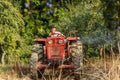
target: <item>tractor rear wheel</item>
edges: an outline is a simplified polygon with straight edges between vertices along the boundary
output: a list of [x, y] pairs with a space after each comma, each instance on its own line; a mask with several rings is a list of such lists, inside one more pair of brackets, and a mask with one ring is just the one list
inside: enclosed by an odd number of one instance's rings
[[71, 48], [71, 53], [72, 51], [71, 56], [72, 54], [72, 60], [74, 64], [74, 74], [75, 80], [80, 80], [80, 71], [83, 65], [83, 61], [82, 52], [82, 43], [80, 41], [76, 41], [72, 43]]
[[[31, 77], [33, 80], [37, 80], [39, 76], [38, 77], [39, 74], [40, 72], [41, 74], [40, 70], [37, 69], [37, 66], [38, 62], [42, 62], [43, 54], [43, 45], [36, 42], [35, 43], [33, 46], [31, 55], [30, 64], [30, 71]], [[39, 72], [39, 73], [38, 73], [38, 72]]]

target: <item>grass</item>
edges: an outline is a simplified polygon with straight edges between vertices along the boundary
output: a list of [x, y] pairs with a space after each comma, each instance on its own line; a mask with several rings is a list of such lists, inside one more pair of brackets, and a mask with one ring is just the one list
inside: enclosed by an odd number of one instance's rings
[[[92, 59], [92, 61], [88, 61], [86, 65], [84, 65], [81, 75], [81, 80], [120, 80], [120, 56], [116, 58], [115, 58], [111, 60], [112, 59], [108, 59], [104, 60], [104, 59], [95, 60], [95, 63]], [[29, 74], [29, 66], [24, 64], [25, 65], [21, 64], [15, 63], [17, 64], [11, 65], [0, 65], [0, 80], [30, 80], [29, 76], [28, 78]], [[66, 73], [62, 73], [61, 71], [58, 72], [59, 74], [58, 73], [56, 78], [55, 73], [56, 70], [52, 70], [50, 73], [52, 74], [47, 76], [43, 75], [44, 78], [42, 80], [71, 80], [71, 75]], [[63, 76], [65, 75], [67, 76], [63, 79]]]
[[28, 65], [19, 65], [15, 64], [13, 65], [0, 65], [0, 80], [30, 80], [28, 76], [29, 72], [28, 73], [29, 69]]
[[[120, 80], [120, 57], [116, 57], [118, 58], [115, 58], [111, 60], [112, 59], [106, 59], [108, 60], [101, 59], [95, 62], [95, 63], [90, 62], [87, 64], [88, 65], [84, 67], [82, 74], [82, 76], [85, 80]], [[87, 76], [87, 79], [86, 78]]]

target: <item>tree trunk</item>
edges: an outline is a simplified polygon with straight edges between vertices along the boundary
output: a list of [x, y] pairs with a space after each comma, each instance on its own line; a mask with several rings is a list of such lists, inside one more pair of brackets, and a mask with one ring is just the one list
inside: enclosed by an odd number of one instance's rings
[[120, 56], [120, 43], [118, 41], [118, 52]]
[[5, 63], [5, 59], [4, 61], [6, 53], [4, 49], [3, 48], [2, 46], [2, 51], [3, 51], [1, 59], [2, 64], [4, 65]]

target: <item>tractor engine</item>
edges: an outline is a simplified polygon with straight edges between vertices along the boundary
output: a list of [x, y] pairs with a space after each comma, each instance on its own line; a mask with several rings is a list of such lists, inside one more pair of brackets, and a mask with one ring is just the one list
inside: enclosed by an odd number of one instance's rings
[[55, 38], [47, 38], [46, 43], [45, 47], [46, 45], [46, 50], [47, 58], [51, 60], [52, 58], [52, 60], [63, 59], [65, 55], [64, 47], [65, 49], [64, 37], [57, 37]]

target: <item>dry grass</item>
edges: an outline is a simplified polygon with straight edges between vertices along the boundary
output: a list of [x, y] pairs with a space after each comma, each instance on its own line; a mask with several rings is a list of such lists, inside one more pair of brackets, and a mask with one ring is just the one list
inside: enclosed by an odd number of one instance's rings
[[[120, 80], [120, 57], [116, 57], [118, 58], [115, 58], [111, 60], [98, 60], [93, 63], [94, 62], [88, 62], [83, 68], [81, 75], [81, 80]], [[29, 69], [28, 65], [24, 65], [16, 64], [14, 65], [8, 65], [2, 66], [1, 64], [0, 69], [0, 80], [30, 80], [29, 76], [28, 78], [29, 74]], [[56, 77], [54, 73], [55, 73], [55, 70], [54, 70], [50, 73], [53, 75], [46, 77], [47, 76], [43, 76], [44, 78], [42, 80], [71, 80], [70, 76], [71, 78], [71, 76], [69, 73], [68, 75], [65, 73], [59, 73], [59, 76], [58, 74], [56, 79]], [[65, 75], [67, 76], [63, 79], [63, 76]]]
[[0, 65], [0, 80], [30, 80], [29, 76], [28, 78], [29, 74], [29, 69], [28, 65], [21, 65], [16, 64], [12, 65]]
[[82, 74], [82, 79], [80, 80], [84, 79], [85, 80], [120, 80], [120, 57], [116, 57], [118, 58], [111, 59], [113, 60], [107, 59], [107, 61], [102, 59], [103, 60], [99, 60], [94, 63], [91, 62], [85, 66], [84, 67]]

